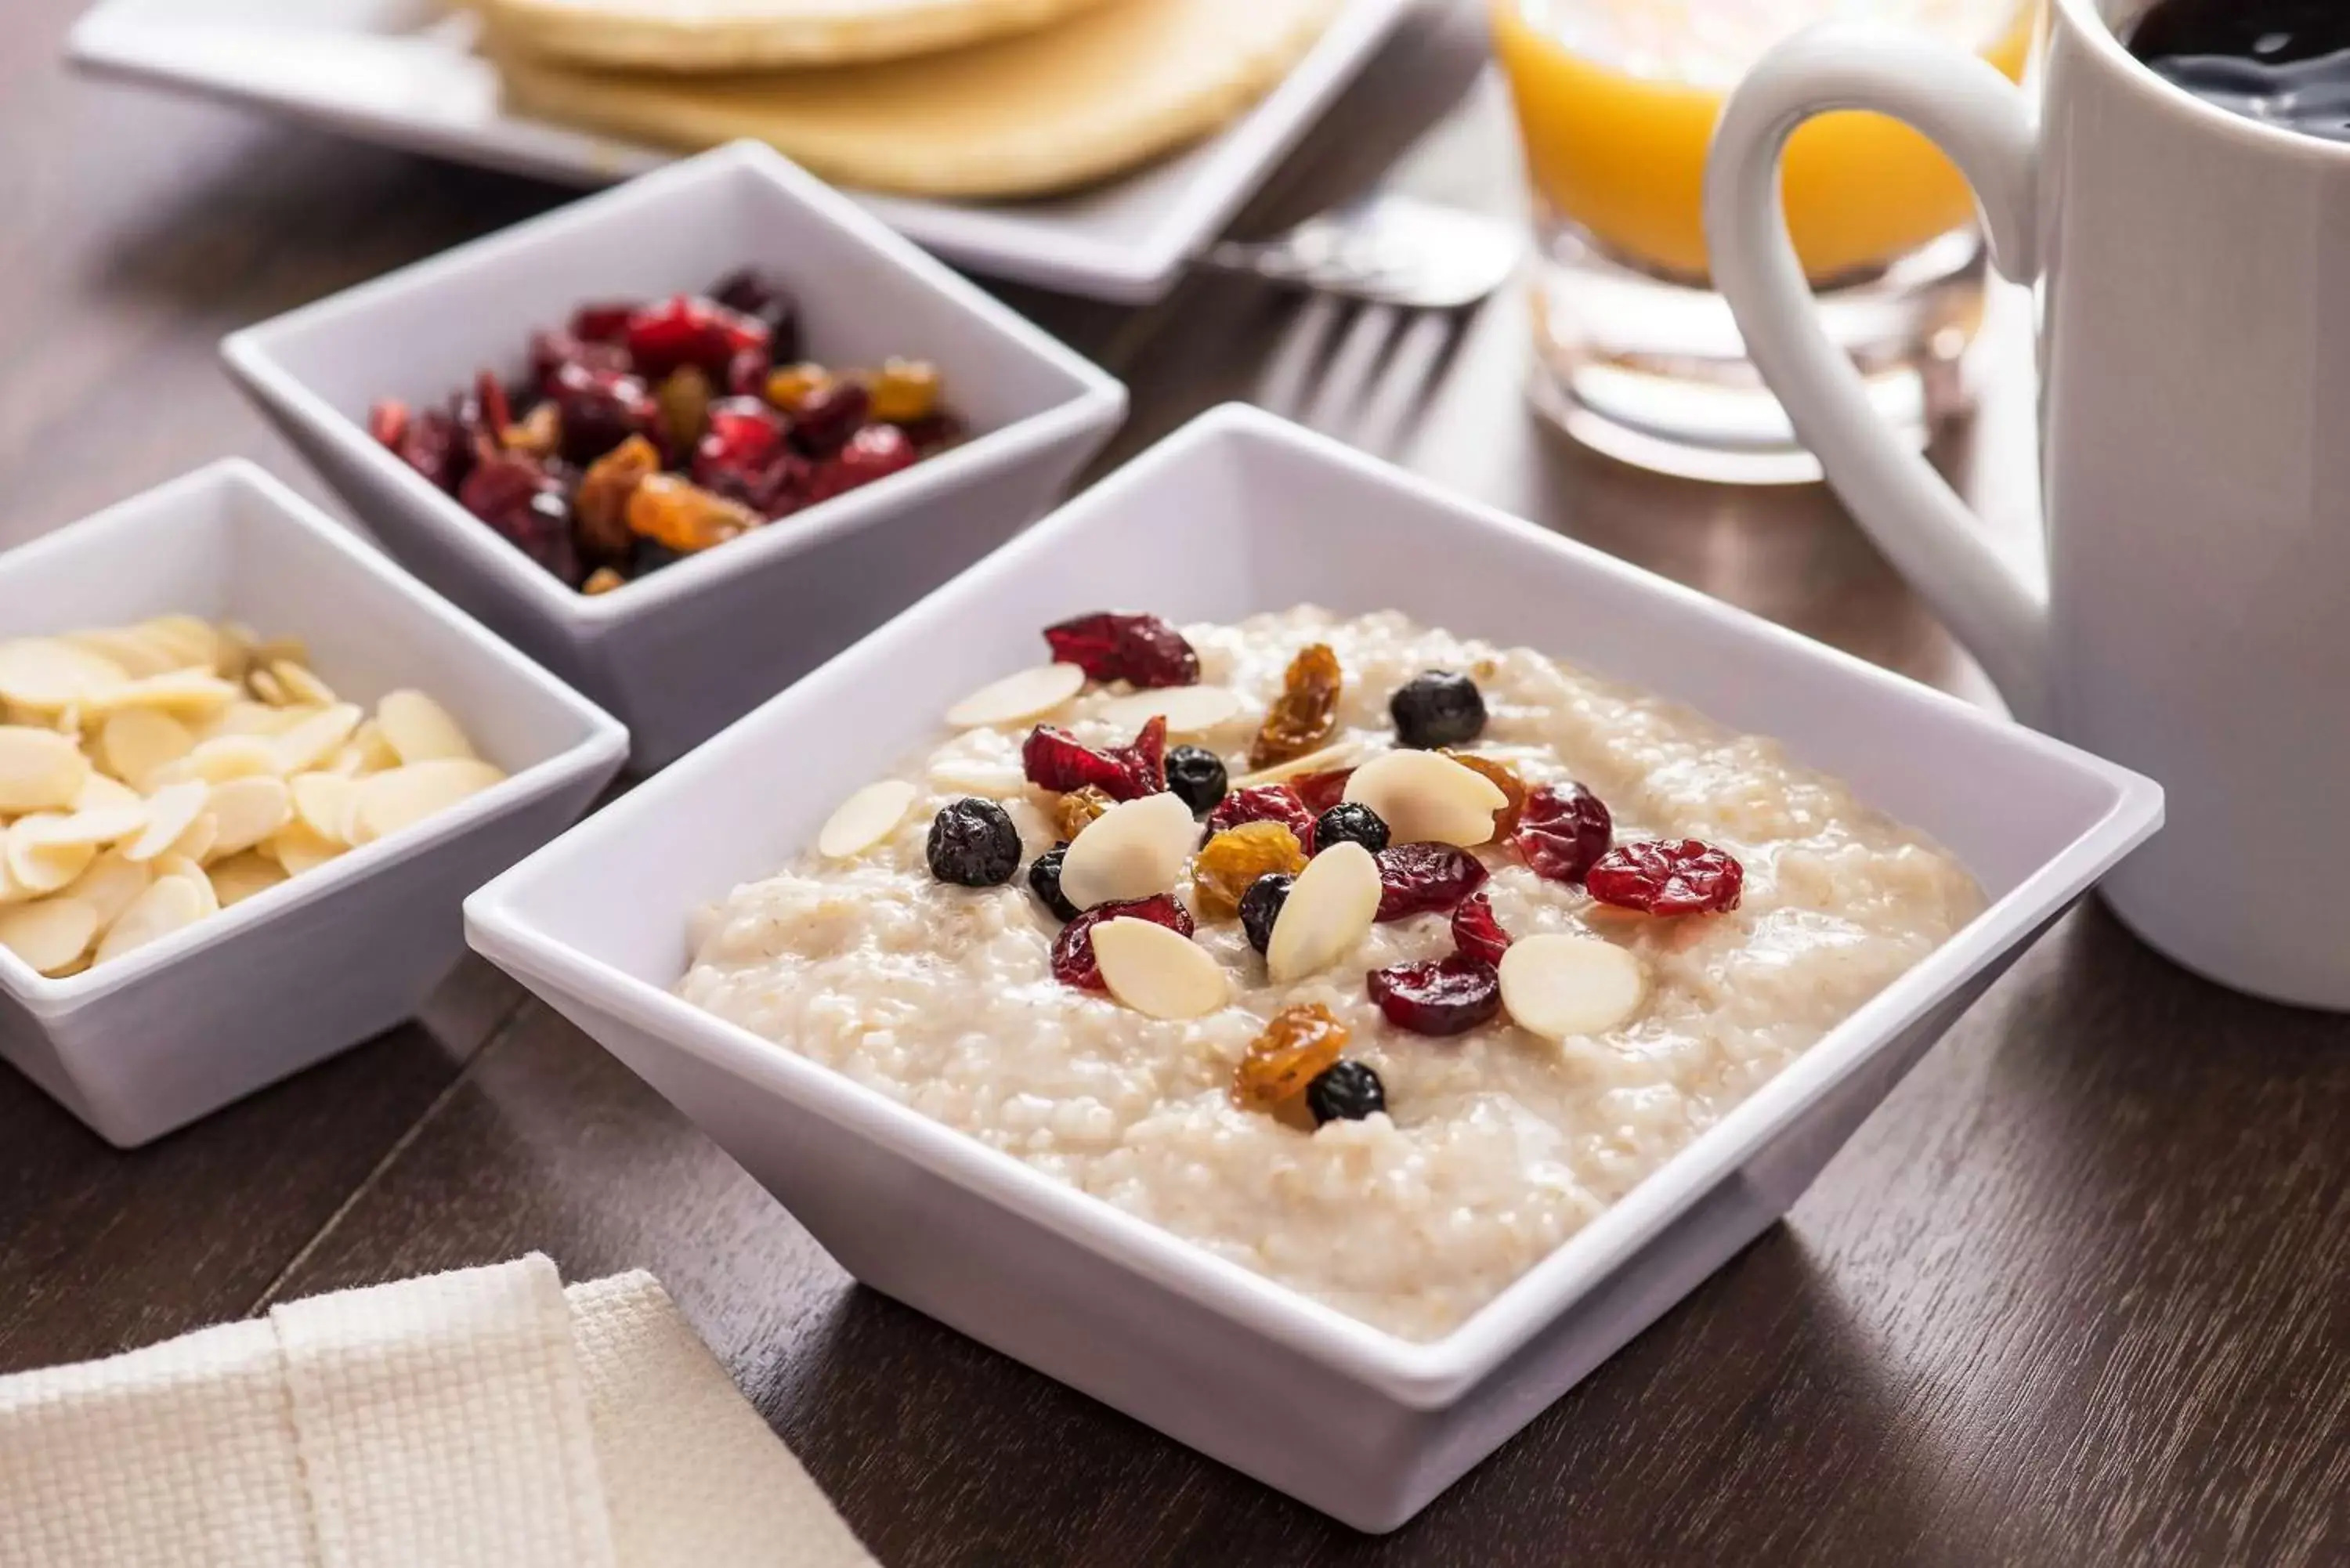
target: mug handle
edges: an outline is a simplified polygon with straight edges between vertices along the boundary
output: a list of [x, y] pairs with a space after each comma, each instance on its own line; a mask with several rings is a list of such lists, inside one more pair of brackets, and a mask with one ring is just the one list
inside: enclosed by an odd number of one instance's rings
[[1870, 109], [1899, 119], [1939, 144], [1970, 182], [1981, 211], [1992, 263], [2005, 277], [2026, 284], [2035, 277], [2036, 135], [2023, 94], [1989, 63], [1890, 29], [1834, 25], [1809, 29], [1768, 52], [1730, 98], [1713, 138], [1705, 183], [1704, 213], [1715, 284], [1730, 304], [1748, 352], [1840, 497], [1896, 567], [1926, 596], [2026, 723], [2043, 719], [2046, 599], [2037, 574], [2022, 569], [1991, 544], [1980, 523], [1931, 466], [1875, 418], [1856, 368], [1826, 337], [1788, 230], [1779, 195], [1781, 162], [1787, 140], [1811, 117], [1839, 109]]

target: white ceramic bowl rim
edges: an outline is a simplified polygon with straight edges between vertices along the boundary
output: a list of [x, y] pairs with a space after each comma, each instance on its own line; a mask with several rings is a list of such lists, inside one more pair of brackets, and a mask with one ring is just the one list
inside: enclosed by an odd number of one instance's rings
[[155, 509], [230, 479], [253, 492], [280, 523], [312, 535], [390, 591], [440, 623], [449, 636], [525, 677], [588, 726], [581, 742], [514, 773], [498, 784], [396, 834], [354, 849], [104, 964], [61, 979], [40, 975], [11, 950], [0, 947], [0, 983], [37, 1013], [70, 1007], [123, 987], [161, 969], [190, 961], [253, 926], [286, 918], [384, 867], [426, 852], [481, 822], [561, 788], [587, 747], [624, 748], [627, 732], [615, 721], [319, 513], [289, 488], [246, 459], [232, 458], [214, 462], [29, 542], [0, 560], [0, 583], [9, 563], [36, 563], [49, 556], [92, 548], [93, 542], [127, 541], [154, 525]]
[[[552, 616], [584, 631], [599, 629], [689, 597], [722, 574], [802, 553], [909, 505], [937, 498], [974, 476], [1042, 451], [1092, 422], [1104, 401], [1125, 402], [1125, 389], [1115, 379], [981, 288], [894, 233], [871, 213], [810, 176], [764, 143], [742, 140], [678, 161], [233, 334], [222, 345], [227, 360], [390, 479], [484, 569], [517, 584]], [[1075, 382], [1078, 389], [1060, 402], [972, 437], [906, 470], [844, 493], [603, 594], [587, 595], [566, 586], [372, 437], [367, 430], [281, 366], [268, 346], [271, 337], [368, 307], [385, 297], [426, 295], [437, 281], [461, 273], [483, 256], [516, 246], [558, 243], [610, 214], [681, 187], [730, 178], [745, 170], [773, 182], [928, 287]], [[546, 322], [515, 323], [517, 334]]]
[[[2004, 739], [2093, 773], [2113, 790], [2112, 805], [2077, 837], [1444, 1337], [1420, 1343], [1389, 1334], [1091, 1196], [852, 1080], [539, 932], [506, 901], [540, 857], [561, 853], [561, 840], [487, 886], [466, 907], [476, 946], [496, 961], [545, 977], [732, 1075], [767, 1085], [828, 1120], [884, 1142], [922, 1166], [1347, 1376], [1372, 1383], [1413, 1407], [1444, 1407], [1602, 1282], [1615, 1267], [1763, 1147], [1773, 1131], [1834, 1089], [1883, 1044], [1956, 989], [2039, 909], [2057, 909], [2088, 887], [2098, 868], [2151, 832], [2159, 816], [2161, 791], [2148, 780], [2038, 733], [2003, 723], [1967, 704], [1496, 510], [1479, 505], [1247, 405], [1227, 404], [1204, 414], [997, 552], [990, 564], [1006, 566], [1060, 548], [1063, 535], [1158, 479], [1189, 439], [1243, 431], [1298, 447], [1449, 513], [1466, 511], [1478, 524], [1523, 533], [1647, 594], [1665, 593], [1841, 667], [1847, 676], [1898, 688], [1906, 701], [1941, 706], [1970, 725], [2004, 732]], [[599, 814], [596, 829], [617, 833], [674, 808], [670, 794], [693, 787], [690, 773], [671, 769]], [[757, 711], [706, 745], [705, 766], [749, 738]]]

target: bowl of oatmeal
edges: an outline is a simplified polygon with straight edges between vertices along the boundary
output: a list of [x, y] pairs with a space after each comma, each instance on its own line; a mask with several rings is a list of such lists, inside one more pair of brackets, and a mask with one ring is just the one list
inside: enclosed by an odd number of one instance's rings
[[1250, 410], [1211, 414], [487, 890], [468, 907], [474, 944], [547, 996], [712, 1133], [861, 1279], [1360, 1529], [1398, 1525], [1781, 1214], [1892, 1083], [2034, 933], [2159, 822], [2159, 793], [2143, 780], [1510, 519], [1478, 510]]

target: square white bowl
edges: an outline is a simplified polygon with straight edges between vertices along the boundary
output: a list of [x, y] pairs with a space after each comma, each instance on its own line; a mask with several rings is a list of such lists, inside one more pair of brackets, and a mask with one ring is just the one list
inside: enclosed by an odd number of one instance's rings
[[175, 611], [243, 622], [265, 635], [304, 638], [318, 672], [339, 694], [367, 706], [393, 687], [416, 686], [442, 701], [507, 780], [411, 828], [355, 850], [119, 959], [64, 979], [47, 979], [0, 949], [0, 1054], [118, 1147], [143, 1143], [411, 1017], [464, 950], [462, 898], [575, 821], [625, 761], [621, 727], [249, 462], [227, 460], [209, 466], [0, 556], [0, 596], [10, 637], [121, 624]]
[[[1117, 381], [764, 146], [741, 142], [675, 165], [230, 336], [222, 349], [231, 370], [368, 526], [413, 572], [619, 718], [631, 731], [633, 765], [649, 771], [670, 761], [985, 554], [1045, 509], [1123, 418], [1127, 394]], [[973, 438], [909, 469], [601, 596], [583, 596], [545, 571], [369, 435], [365, 416], [380, 397], [436, 406], [486, 365], [517, 377], [531, 328], [559, 325], [579, 302], [698, 291], [749, 264], [775, 271], [797, 293], [807, 353], [827, 364], [875, 364], [892, 354], [933, 360]]]
[[[1400, 1524], [1777, 1218], [1918, 1056], [2039, 931], [2159, 823], [2161, 794], [2153, 783], [1515, 519], [1474, 505], [1253, 410], [1228, 407], [1203, 417], [671, 770], [478, 893], [467, 905], [470, 940], [617, 1054], [723, 1146], [859, 1279], [1353, 1526], [1380, 1532]], [[985, 676], [1033, 663], [1038, 627], [1106, 603], [1220, 622], [1302, 601], [1355, 613], [1391, 607], [1460, 633], [1535, 647], [1687, 701], [1738, 730], [1771, 735], [1955, 852], [1986, 888], [1991, 908], [1454, 1332], [1425, 1345], [1389, 1336], [1172, 1236], [670, 994], [688, 962], [687, 912], [777, 867], [809, 840], [836, 802], [938, 732], [940, 712]]]

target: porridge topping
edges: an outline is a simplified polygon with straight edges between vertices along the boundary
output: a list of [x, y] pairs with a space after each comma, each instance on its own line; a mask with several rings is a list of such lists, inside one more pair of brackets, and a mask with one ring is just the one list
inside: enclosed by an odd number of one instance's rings
[[1453, 1327], [1970, 918], [1981, 896], [1955, 862], [1762, 742], [1529, 650], [1471, 643], [1385, 613], [1347, 619], [1306, 607], [1223, 627], [1104, 611], [1046, 630], [1053, 663], [992, 684], [954, 710], [954, 728], [896, 777], [851, 795], [795, 866], [739, 888], [702, 918], [682, 994], [1104, 1199], [1391, 1332], [1426, 1339]]

